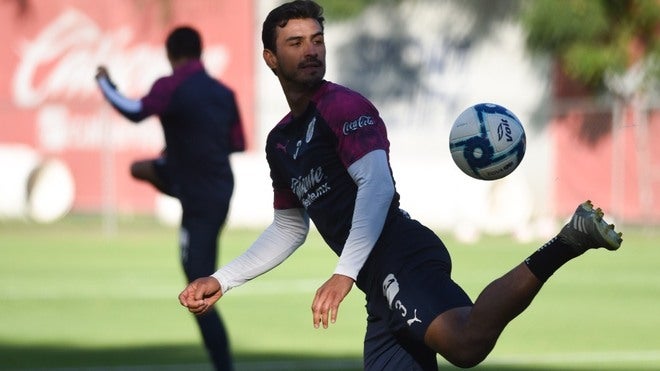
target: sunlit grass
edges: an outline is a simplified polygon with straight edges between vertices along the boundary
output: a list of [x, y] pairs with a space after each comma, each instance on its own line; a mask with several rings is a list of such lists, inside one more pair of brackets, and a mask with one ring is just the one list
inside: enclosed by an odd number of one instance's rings
[[[147, 218], [121, 219], [114, 234], [106, 233], [98, 218], [75, 216], [53, 225], [42, 226], [16, 222], [0, 224], [0, 369], [160, 365], [208, 365], [192, 318], [175, 298], [185, 283], [178, 261], [177, 229], [160, 226]], [[660, 254], [658, 233], [632, 229], [626, 233], [624, 247], [616, 252], [592, 251], [565, 266], [551, 278], [529, 309], [508, 327], [491, 355], [481, 368], [496, 370], [529, 369], [608, 369], [613, 370], [660, 369], [660, 318], [656, 313], [660, 305]], [[315, 232], [306, 244], [281, 266], [261, 277], [229, 292], [219, 303], [240, 369], [250, 370], [251, 365], [273, 362], [273, 369], [286, 369], [302, 363], [301, 369], [316, 364], [339, 370], [359, 369], [365, 320], [364, 297], [355, 287], [342, 305], [337, 323], [326, 330], [313, 329], [310, 307], [314, 292], [332, 273], [337, 259]], [[523, 260], [541, 241], [522, 245], [504, 237], [490, 237], [472, 245], [460, 244], [449, 237], [444, 240], [452, 252], [455, 278], [473, 298], [489, 282]], [[241, 252], [257, 236], [258, 230], [227, 229], [221, 240], [221, 259], [224, 263]]]

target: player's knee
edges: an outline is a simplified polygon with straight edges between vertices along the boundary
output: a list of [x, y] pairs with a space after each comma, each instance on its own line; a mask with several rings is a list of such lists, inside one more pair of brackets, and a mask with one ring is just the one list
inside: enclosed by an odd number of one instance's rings
[[433, 321], [426, 334], [425, 339], [426, 344], [433, 349], [440, 355], [455, 366], [462, 368], [468, 368], [475, 367], [483, 361], [494, 347], [497, 337], [485, 331], [475, 331], [473, 327], [468, 326], [466, 319], [470, 311], [464, 310], [449, 311], [449, 312]]
[[486, 336], [463, 333], [461, 334], [456, 334], [451, 341], [444, 342], [444, 346], [434, 348], [438, 354], [454, 365], [461, 368], [471, 368], [476, 366], [485, 360], [495, 346], [496, 339], [490, 336]]
[[130, 169], [130, 173], [133, 178], [138, 179], [143, 179], [144, 177], [143, 170], [141, 165], [139, 162], [135, 162], [131, 164]]
[[476, 366], [483, 362], [488, 354], [488, 352], [484, 352], [469, 350], [467, 349], [456, 352], [452, 354], [443, 355], [444, 358], [455, 366], [461, 368], [471, 368]]

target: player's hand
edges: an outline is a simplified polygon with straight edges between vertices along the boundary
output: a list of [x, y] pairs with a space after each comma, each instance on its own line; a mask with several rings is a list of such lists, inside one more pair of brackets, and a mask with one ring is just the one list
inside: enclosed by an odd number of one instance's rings
[[98, 65], [97, 70], [95, 77], [97, 80], [101, 78], [108, 78], [109, 80], [109, 74], [106, 67], [104, 66], [99, 66]]
[[221, 285], [214, 277], [204, 277], [195, 280], [188, 285], [178, 296], [180, 303], [192, 313], [199, 315], [206, 313], [220, 298], [222, 295]]
[[327, 328], [329, 321], [335, 324], [339, 306], [342, 301], [350, 291], [355, 280], [347, 276], [337, 274], [333, 274], [333, 276], [320, 287], [317, 291], [311, 307], [313, 314], [313, 324], [316, 329], [322, 324], [323, 328]]

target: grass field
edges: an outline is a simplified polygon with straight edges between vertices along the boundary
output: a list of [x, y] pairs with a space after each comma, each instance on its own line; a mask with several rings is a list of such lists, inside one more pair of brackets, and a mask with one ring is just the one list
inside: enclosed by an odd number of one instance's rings
[[[114, 234], [105, 233], [99, 218], [74, 216], [46, 227], [20, 222], [0, 222], [0, 370], [210, 370], [191, 316], [178, 303], [176, 298], [184, 283], [177, 256], [177, 231], [144, 218], [121, 219]], [[531, 307], [509, 326], [488, 360], [476, 369], [489, 370], [660, 370], [660, 231], [623, 228], [625, 244], [619, 252], [594, 251], [567, 265], [551, 279]], [[315, 290], [331, 273], [337, 260], [314, 233], [307, 243], [281, 266], [258, 279], [228, 293], [220, 302], [237, 360], [237, 371], [268, 370], [359, 370], [365, 318], [363, 296], [355, 288], [340, 308], [338, 323], [327, 330], [314, 330], [309, 307]], [[454, 260], [454, 276], [474, 298], [487, 283], [524, 259], [539, 243], [519, 244], [502, 237], [491, 237], [475, 245], [462, 245], [446, 237]], [[229, 229], [223, 234], [221, 259], [224, 263], [248, 245], [259, 231]], [[442, 369], [453, 369], [441, 360]]]

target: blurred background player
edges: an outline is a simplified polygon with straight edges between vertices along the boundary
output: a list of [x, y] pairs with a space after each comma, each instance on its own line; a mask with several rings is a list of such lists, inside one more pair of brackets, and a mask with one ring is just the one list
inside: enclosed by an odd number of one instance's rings
[[[166, 41], [167, 56], [173, 71], [171, 75], [158, 79], [147, 94], [139, 100], [130, 99], [120, 94], [104, 66], [98, 67], [96, 79], [104, 96], [113, 107], [126, 118], [137, 123], [152, 115], [158, 115], [164, 132], [166, 148], [159, 158], [136, 161], [130, 166], [133, 178], [150, 183], [161, 192], [178, 198], [182, 207], [180, 238], [181, 261], [188, 281], [211, 274], [216, 270], [219, 235], [227, 216], [234, 185], [233, 175], [229, 159], [230, 153], [245, 150], [245, 144], [240, 116], [233, 91], [207, 73], [201, 61], [202, 43], [199, 33], [191, 27], [178, 27], [169, 34]], [[219, 313], [214, 310], [205, 315], [196, 317], [206, 347], [216, 370], [229, 370], [233, 368], [226, 331]]]

